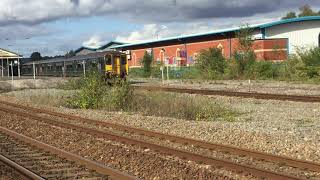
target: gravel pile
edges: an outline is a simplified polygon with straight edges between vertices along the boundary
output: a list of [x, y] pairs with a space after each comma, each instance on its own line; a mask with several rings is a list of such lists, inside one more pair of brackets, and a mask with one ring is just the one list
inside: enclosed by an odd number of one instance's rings
[[[275, 81], [252, 81], [246, 80], [248, 81], [240, 80], [238, 81], [226, 80], [208, 81], [194, 80], [173, 80], [165, 82], [164, 86], [183, 88], [207, 89], [216, 90], [230, 91], [243, 92], [251, 92], [268, 93], [275, 94], [298, 95], [309, 95], [320, 96], [320, 85], [312, 84], [294, 83]], [[163, 86], [163, 84], [156, 81], [147, 81], [143, 84], [136, 84], [139, 85], [150, 85]]]

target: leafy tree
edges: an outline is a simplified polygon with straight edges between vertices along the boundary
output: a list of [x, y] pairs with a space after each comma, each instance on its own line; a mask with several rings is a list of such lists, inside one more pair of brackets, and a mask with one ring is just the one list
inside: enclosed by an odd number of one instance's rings
[[299, 8], [300, 12], [299, 17], [312, 16], [318, 15], [317, 14], [317, 13], [313, 11], [311, 7], [310, 6], [306, 4], [306, 5], [303, 6]]
[[151, 75], [152, 67], [153, 57], [152, 53], [147, 53], [149, 52], [145, 51], [143, 58], [141, 62], [143, 66], [143, 69], [145, 77], [149, 77]]
[[209, 48], [211, 49], [207, 49], [201, 50], [199, 56], [198, 55], [196, 66], [205, 78], [212, 79], [216, 79], [220, 77], [224, 74], [226, 66], [226, 60], [222, 53], [221, 49], [217, 48]]
[[230, 64], [234, 67], [230, 67], [232, 68], [234, 72], [231, 73], [236, 73], [236, 74], [232, 76], [243, 76], [246, 72], [250, 72], [251, 68], [254, 64], [256, 60], [256, 56], [254, 52], [252, 47], [253, 45], [253, 29], [251, 28], [247, 25], [243, 26], [241, 26], [239, 31], [235, 33], [239, 43], [239, 47], [233, 55], [233, 60], [232, 58], [233, 63]]
[[296, 18], [297, 17], [296, 13], [291, 11], [292, 12], [289, 12], [285, 15], [287, 16], [282, 17], [282, 19], [287, 19]]
[[69, 58], [76, 56], [76, 53], [72, 50], [68, 52], [64, 55], [66, 56], [64, 57]]
[[41, 54], [38, 52], [33, 52], [30, 57], [31, 60], [34, 61], [40, 61], [42, 58]]
[[299, 8], [300, 13], [297, 16], [295, 12], [291, 12], [293, 11], [287, 13], [286, 16], [282, 17], [282, 19], [287, 19], [299, 17], [312, 16], [316, 16], [320, 15], [320, 11], [317, 12], [313, 11], [313, 10], [310, 5], [307, 4]]

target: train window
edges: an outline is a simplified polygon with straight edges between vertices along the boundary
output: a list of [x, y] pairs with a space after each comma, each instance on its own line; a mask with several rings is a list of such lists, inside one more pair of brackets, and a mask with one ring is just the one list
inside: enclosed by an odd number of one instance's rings
[[106, 56], [106, 65], [111, 65], [112, 63], [111, 56], [109, 55], [110, 56]]
[[126, 56], [121, 56], [121, 64], [123, 65], [127, 64], [127, 61]]

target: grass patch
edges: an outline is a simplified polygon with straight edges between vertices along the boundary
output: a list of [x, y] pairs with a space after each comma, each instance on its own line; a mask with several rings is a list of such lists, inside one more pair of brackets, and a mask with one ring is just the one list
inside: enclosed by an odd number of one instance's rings
[[72, 108], [93, 109], [103, 109], [109, 111], [122, 111], [140, 114], [150, 116], [170, 117], [189, 120], [202, 121], [215, 121], [217, 120], [234, 121], [238, 113], [225, 107], [218, 103], [208, 99], [206, 96], [194, 96], [179, 94], [160, 92], [150, 92], [138, 91], [134, 92], [133, 88], [125, 81], [120, 81], [110, 86], [106, 84], [100, 74], [96, 72], [92, 72], [86, 77], [81, 79], [81, 87], [73, 97], [66, 102], [67, 106]]
[[239, 113], [222, 106], [216, 102], [213, 101], [204, 96], [195, 96], [176, 94], [172, 93], [158, 92], [145, 92], [141, 91], [135, 93], [134, 99], [134, 105], [130, 111], [141, 113], [142, 115], [155, 116], [160, 116], [177, 118], [182, 119], [200, 121], [218, 121], [220, 120], [234, 122], [235, 118]]
[[12, 96], [22, 100], [32, 102], [33, 104], [51, 106], [57, 107], [65, 105], [66, 100], [70, 98], [75, 92], [76, 91], [70, 91], [55, 89], [42, 89], [34, 90], [30, 89], [32, 90], [26, 90], [14, 91], [7, 93], [3, 94], [7, 96]]

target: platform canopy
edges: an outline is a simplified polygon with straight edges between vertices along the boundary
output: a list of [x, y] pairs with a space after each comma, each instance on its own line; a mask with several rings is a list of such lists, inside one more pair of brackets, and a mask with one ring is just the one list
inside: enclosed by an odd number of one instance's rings
[[11, 51], [0, 48], [0, 59], [18, 59], [22, 57], [22, 56], [16, 53], [12, 52]]
[[[5, 49], [0, 48], [0, 60], [1, 77], [4, 77], [5, 72], [9, 78], [10, 74], [10, 60], [11, 62], [11, 66], [12, 66], [17, 66], [18, 70], [18, 75], [20, 78], [20, 58], [22, 58], [22, 56], [18, 54]], [[12, 67], [11, 67], [12, 77], [13, 75], [13, 71]], [[12, 64], [16, 62], [18, 63], [16, 64]]]

